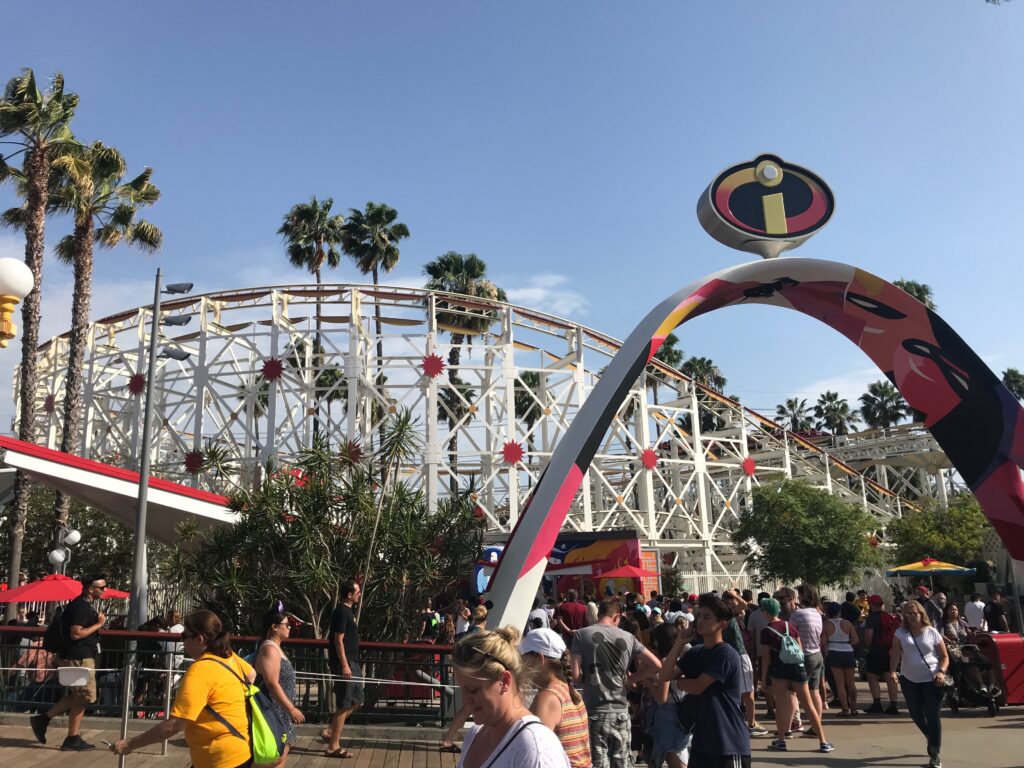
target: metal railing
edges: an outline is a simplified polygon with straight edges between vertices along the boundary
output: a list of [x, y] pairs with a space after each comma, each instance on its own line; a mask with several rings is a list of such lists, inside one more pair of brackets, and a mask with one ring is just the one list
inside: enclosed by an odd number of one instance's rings
[[[384, 723], [418, 725], [448, 725], [455, 711], [450, 645], [364, 642], [360, 644], [361, 679], [364, 683], [364, 706], [348, 720], [357, 723]], [[129, 719], [162, 719], [168, 717], [174, 694], [192, 660], [184, 655], [179, 634], [160, 632], [133, 632], [109, 630], [100, 632], [100, 654], [96, 660], [97, 702], [89, 708], [88, 714]], [[20, 712], [44, 711], [65, 693], [57, 679], [57, 658], [41, 649], [43, 628], [0, 624], [0, 710]], [[333, 678], [328, 667], [326, 640], [317, 639], [285, 640], [284, 650], [296, 670], [295, 706], [303, 712], [307, 722], [325, 723], [334, 710]], [[255, 652], [259, 638], [248, 636], [232, 637], [232, 648], [243, 658]]]

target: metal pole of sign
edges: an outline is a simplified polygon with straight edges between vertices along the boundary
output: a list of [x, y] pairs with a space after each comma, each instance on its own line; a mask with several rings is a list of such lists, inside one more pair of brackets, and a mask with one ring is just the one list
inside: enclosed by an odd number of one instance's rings
[[[134, 666], [132, 661], [133, 651], [127, 651], [125, 657], [124, 681], [122, 692], [122, 713], [120, 733], [120, 739], [127, 739], [128, 723], [132, 700], [132, 674]], [[124, 768], [126, 755], [119, 755], [118, 760], [118, 768]]]
[[[164, 706], [164, 721], [170, 719], [171, 700], [173, 679], [172, 675], [173, 667], [173, 662], [175, 655], [173, 650], [174, 645], [170, 643], [172, 650], [166, 653], [167, 662], [165, 687]], [[161, 755], [166, 757], [168, 750], [168, 740], [164, 739], [161, 746]]]
[[161, 295], [161, 269], [156, 271], [147, 375], [145, 383], [145, 398], [139, 474], [138, 497], [135, 521], [135, 538], [129, 619], [129, 630], [135, 629], [145, 622], [148, 608], [148, 577], [146, 540], [148, 489], [150, 470], [154, 380], [155, 380], [160, 321]]

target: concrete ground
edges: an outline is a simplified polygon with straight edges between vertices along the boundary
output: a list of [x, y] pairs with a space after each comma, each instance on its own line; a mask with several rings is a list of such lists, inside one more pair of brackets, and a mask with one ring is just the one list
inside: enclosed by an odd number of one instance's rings
[[[829, 755], [818, 754], [816, 738], [790, 739], [790, 752], [777, 753], [767, 750], [769, 738], [754, 739], [753, 765], [758, 766], [797, 766], [801, 768], [909, 767], [926, 765], [923, 737], [905, 714], [899, 717], [864, 717], [848, 720], [826, 715], [827, 735], [837, 748]], [[965, 709], [955, 716], [944, 709], [943, 761], [945, 768], [1024, 768], [1024, 707], [1007, 707], [994, 719], [981, 709]], [[342, 744], [353, 751], [356, 758], [339, 763], [354, 768], [454, 768], [455, 756], [437, 752], [438, 729], [427, 728], [354, 727], [347, 729]], [[103, 750], [76, 754], [59, 752], [64, 726], [58, 721], [51, 726], [50, 744], [45, 746], [35, 743], [25, 715], [4, 715], [0, 721], [0, 768], [113, 768], [117, 758]], [[328, 768], [339, 762], [325, 757], [314, 727], [302, 728], [292, 758], [288, 762], [289, 768]], [[167, 757], [159, 756], [159, 747], [147, 748], [143, 753], [130, 755], [125, 763], [128, 768], [186, 768], [191, 764], [183, 741], [173, 741]], [[100, 746], [100, 739], [115, 740], [118, 722], [86, 720], [83, 737]]]

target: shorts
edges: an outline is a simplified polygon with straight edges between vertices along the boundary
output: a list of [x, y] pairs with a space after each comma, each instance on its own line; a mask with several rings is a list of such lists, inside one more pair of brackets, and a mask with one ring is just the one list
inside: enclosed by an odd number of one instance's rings
[[593, 768], [634, 768], [631, 749], [631, 720], [627, 711], [589, 714], [588, 721]]
[[853, 650], [845, 651], [839, 651], [829, 650], [827, 661], [829, 667], [841, 669], [851, 669], [855, 668], [855, 655]]
[[868, 651], [866, 661], [866, 673], [881, 676], [887, 675], [890, 671], [890, 652], [888, 648], [884, 647], [871, 647]]
[[[334, 680], [335, 707], [338, 712], [355, 709], [363, 704], [364, 698], [364, 686], [362, 682], [348, 679]], [[358, 662], [350, 662], [350, 667], [353, 678], [361, 678], [361, 670]], [[338, 674], [338, 670], [332, 670], [332, 674]]]
[[804, 664], [807, 676], [809, 688], [813, 690], [820, 686], [822, 677], [824, 672], [824, 660], [820, 651], [816, 651], [805, 655], [805, 660]]
[[773, 681], [784, 681], [800, 683], [808, 683], [808, 678], [805, 666], [801, 664], [787, 664], [780, 661], [773, 660], [769, 668], [769, 676]]
[[754, 680], [753, 665], [750, 656], [746, 654], [741, 654], [740, 695], [747, 693], [753, 692], [754, 688]]
[[752, 768], [751, 755], [708, 755], [700, 753], [691, 752], [689, 756], [689, 761], [686, 768]]
[[[85, 704], [94, 704], [97, 700], [97, 689], [95, 672], [91, 672], [89, 676], [89, 682], [83, 686], [75, 686], [68, 689], [71, 695], [83, 699]], [[78, 660], [58, 659], [58, 667], [64, 667], [87, 668], [91, 670], [95, 670], [95, 659], [84, 659]]]

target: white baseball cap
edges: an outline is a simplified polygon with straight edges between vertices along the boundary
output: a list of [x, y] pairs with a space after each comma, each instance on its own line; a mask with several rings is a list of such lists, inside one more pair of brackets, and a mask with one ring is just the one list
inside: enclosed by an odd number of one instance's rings
[[556, 632], [548, 628], [538, 628], [530, 631], [522, 639], [519, 649], [521, 653], [537, 653], [548, 658], [561, 659], [566, 650], [566, 646], [561, 636]]

